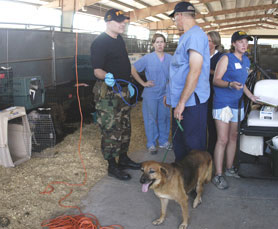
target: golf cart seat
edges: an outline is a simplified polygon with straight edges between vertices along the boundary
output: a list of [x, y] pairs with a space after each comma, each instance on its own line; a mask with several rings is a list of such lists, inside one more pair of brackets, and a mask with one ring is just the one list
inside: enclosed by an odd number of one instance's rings
[[[251, 110], [249, 113], [247, 108], [245, 109], [247, 113], [246, 112], [245, 118], [239, 126], [239, 133], [237, 150], [238, 154], [241, 151], [250, 155], [257, 156], [263, 156], [265, 153], [265, 144], [264, 144], [266, 140], [278, 135], [278, 113], [277, 109], [278, 105], [278, 80], [266, 79], [255, 82], [253, 94], [259, 97], [259, 101], [264, 105], [260, 110]], [[250, 103], [247, 105], [250, 106]]]

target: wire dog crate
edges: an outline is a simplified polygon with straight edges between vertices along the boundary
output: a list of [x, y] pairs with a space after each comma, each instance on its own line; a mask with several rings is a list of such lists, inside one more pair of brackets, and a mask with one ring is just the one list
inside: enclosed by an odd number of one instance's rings
[[32, 152], [40, 152], [47, 148], [50, 148], [55, 146], [56, 142], [56, 136], [54, 127], [52, 119], [50, 114], [41, 114], [36, 111], [32, 111], [27, 115], [28, 117], [31, 132], [32, 136]]

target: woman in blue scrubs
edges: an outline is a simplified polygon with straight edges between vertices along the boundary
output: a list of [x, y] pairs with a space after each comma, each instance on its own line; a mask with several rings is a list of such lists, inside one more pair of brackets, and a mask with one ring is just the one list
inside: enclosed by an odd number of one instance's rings
[[[157, 140], [160, 148], [167, 148], [169, 144], [168, 140], [170, 128], [170, 108], [165, 105], [164, 101], [164, 97], [166, 97], [166, 87], [168, 83], [169, 77], [169, 67], [172, 55], [163, 52], [166, 44], [166, 40], [163, 35], [158, 33], [153, 36], [152, 40], [152, 44], [154, 48], [154, 52], [147, 54], [137, 61], [136, 61], [132, 67], [132, 74], [136, 81], [141, 84], [144, 88], [142, 95], [143, 100], [142, 105], [142, 109], [147, 140], [147, 145], [148, 151], [152, 154], [157, 154], [156, 144]], [[147, 82], [143, 81], [137, 72], [142, 72], [145, 71]]]

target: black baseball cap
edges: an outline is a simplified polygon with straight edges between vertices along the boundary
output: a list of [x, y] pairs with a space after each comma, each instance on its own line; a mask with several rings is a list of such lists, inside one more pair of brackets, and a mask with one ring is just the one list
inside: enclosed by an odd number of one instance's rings
[[195, 13], [195, 9], [193, 5], [191, 3], [187, 2], [180, 2], [177, 4], [176, 5], [173, 12], [168, 16], [170, 17], [174, 17], [174, 14], [177, 12], [191, 12]]
[[121, 22], [127, 19], [131, 19], [129, 17], [125, 16], [123, 11], [115, 9], [111, 9], [107, 11], [104, 18], [105, 22], [111, 21], [113, 20], [119, 22]]
[[232, 43], [238, 41], [236, 40], [240, 40], [245, 38], [249, 41], [253, 41], [253, 38], [251, 36], [247, 35], [247, 33], [243, 31], [237, 31], [233, 33], [231, 40]]

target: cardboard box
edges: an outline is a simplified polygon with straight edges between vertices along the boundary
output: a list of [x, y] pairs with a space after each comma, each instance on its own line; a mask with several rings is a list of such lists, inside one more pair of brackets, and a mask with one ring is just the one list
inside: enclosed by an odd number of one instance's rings
[[260, 119], [274, 120], [273, 119], [273, 115], [275, 111], [276, 113], [276, 108], [271, 106], [262, 106], [261, 110], [260, 111]]

